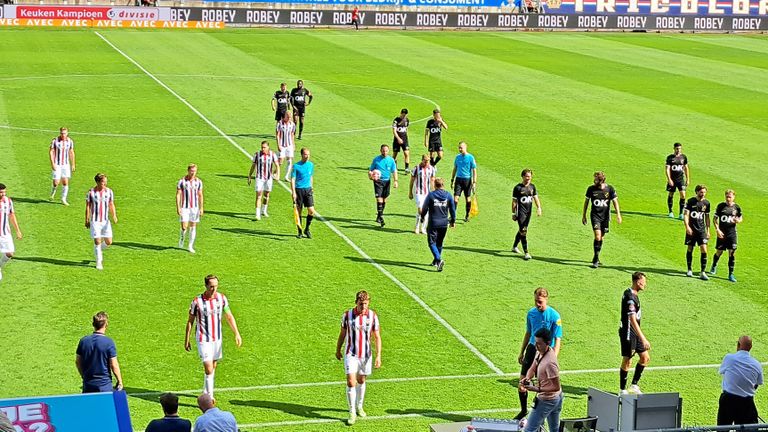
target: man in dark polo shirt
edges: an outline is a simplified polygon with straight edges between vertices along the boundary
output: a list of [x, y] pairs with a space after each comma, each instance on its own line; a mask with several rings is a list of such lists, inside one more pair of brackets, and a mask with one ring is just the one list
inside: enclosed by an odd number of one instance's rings
[[114, 390], [123, 390], [123, 384], [114, 341], [105, 335], [108, 324], [108, 314], [102, 311], [94, 315], [92, 320], [94, 331], [91, 335], [84, 336], [79, 342], [76, 352], [76, 366], [83, 380], [83, 393], [109, 392], [113, 390], [112, 373], [116, 379]]
[[144, 432], [191, 432], [191, 424], [190, 420], [180, 418], [178, 415], [178, 396], [172, 393], [164, 393], [160, 398], [160, 403], [165, 414], [164, 418], [152, 420], [148, 425]]

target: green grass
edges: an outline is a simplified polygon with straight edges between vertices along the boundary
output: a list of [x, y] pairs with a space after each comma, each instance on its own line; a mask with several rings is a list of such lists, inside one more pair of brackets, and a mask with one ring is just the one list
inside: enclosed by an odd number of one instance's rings
[[[563, 315], [565, 333], [560, 361], [562, 370], [615, 369], [619, 361], [616, 333], [620, 295], [636, 268], [649, 274], [643, 326], [652, 344], [652, 366], [717, 364], [743, 332], [755, 337], [755, 357], [766, 361], [768, 334], [762, 322], [768, 307], [764, 279], [768, 225], [761, 216], [768, 192], [765, 104], [768, 39], [762, 36], [262, 30], [250, 29], [215, 32], [103, 31], [103, 35], [190, 103], [250, 153], [273, 128], [269, 101], [280, 81], [303, 79], [317, 98], [308, 111], [305, 139], [316, 165], [316, 209], [336, 228], [409, 288], [506, 374], [517, 372], [517, 353], [534, 287], [549, 287], [552, 305]], [[264, 389], [264, 385], [342, 382], [343, 368], [333, 355], [340, 317], [360, 288], [369, 290], [382, 323], [383, 367], [372, 379], [461, 376], [453, 379], [373, 382], [368, 389], [367, 413], [372, 416], [395, 416], [360, 423], [354, 428], [375, 431], [424, 431], [429, 423], [469, 418], [467, 412], [510, 409], [493, 415], [513, 416], [518, 406], [510, 375], [498, 376], [414, 300], [324, 224], [317, 223], [312, 241], [294, 239], [289, 195], [277, 186], [266, 221], [252, 222], [253, 192], [245, 183], [249, 160], [198, 116], [91, 31], [3, 29], [0, 54], [0, 126], [51, 130], [67, 124], [76, 143], [78, 162], [67, 207], [45, 202], [50, 188], [46, 146], [54, 133], [0, 127], [0, 182], [7, 184], [26, 238], [16, 242], [18, 257], [3, 269], [4, 311], [0, 324], [6, 331], [0, 362], [0, 397], [74, 393], [80, 384], [72, 361], [77, 340], [89, 331], [90, 315], [107, 309], [129, 393], [201, 389], [203, 376], [197, 355], [182, 348], [188, 302], [202, 290], [203, 275], [217, 272], [241, 328], [245, 346], [236, 350], [231, 332], [225, 331], [225, 356], [217, 375], [217, 388], [258, 387], [217, 393], [218, 402], [243, 424], [275, 423], [274, 430], [319, 431], [344, 430], [342, 423], [346, 408], [342, 383]], [[392, 142], [388, 124], [404, 105], [415, 121], [431, 114], [432, 101], [440, 106], [450, 127], [445, 136], [447, 159], [437, 167], [447, 177], [458, 140], [466, 140], [479, 163], [480, 216], [448, 233], [445, 272], [432, 273], [425, 239], [411, 234], [414, 209], [403, 186], [392, 194], [385, 230], [374, 226], [375, 207], [365, 169], [381, 144]], [[745, 215], [737, 261], [738, 285], [719, 276], [707, 283], [684, 278], [683, 224], [666, 219], [663, 162], [675, 140], [685, 144], [694, 183], [707, 183], [713, 204], [720, 202], [724, 188], [733, 187]], [[720, 382], [715, 368], [647, 371], [642, 389], [652, 392], [679, 391], [685, 400], [684, 424], [712, 424]], [[590, 270], [591, 231], [579, 223], [583, 194], [594, 170], [605, 170], [626, 212], [623, 226], [613, 223], [604, 247], [605, 269]], [[84, 195], [97, 171], [107, 172], [121, 222], [114, 226], [116, 244], [105, 253], [105, 272], [94, 271], [89, 237], [82, 225]], [[175, 249], [178, 228], [173, 203], [174, 185], [189, 162], [196, 162], [206, 186], [206, 215], [199, 230], [196, 256]], [[510, 193], [522, 168], [533, 167], [545, 214], [530, 225], [531, 260], [527, 263], [508, 252], [515, 234], [510, 219]], [[586, 388], [616, 389], [615, 371], [564, 375], [565, 417], [586, 414]], [[155, 395], [136, 395], [129, 399], [135, 429], [161, 414]], [[412, 122], [413, 155], [419, 155], [424, 122]], [[192, 391], [182, 398], [182, 416], [196, 417]], [[757, 408], [768, 409], [760, 391]], [[127, 135], [93, 136], [83, 132]]]

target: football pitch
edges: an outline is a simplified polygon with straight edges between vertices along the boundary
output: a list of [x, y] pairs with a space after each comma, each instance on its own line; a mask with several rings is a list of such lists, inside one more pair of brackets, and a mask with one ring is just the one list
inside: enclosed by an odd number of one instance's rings
[[[341, 317], [361, 288], [369, 291], [382, 325], [383, 365], [369, 380], [365, 418], [352, 428], [373, 431], [427, 431], [427, 424], [486, 416], [511, 417], [518, 412], [516, 389], [517, 358], [534, 289], [542, 285], [550, 290], [550, 304], [563, 316], [563, 418], [586, 415], [587, 387], [618, 391], [620, 297], [636, 269], [649, 275], [643, 295], [643, 329], [652, 344], [651, 367], [640, 382], [644, 392], [679, 391], [684, 400], [684, 424], [714, 424], [721, 382], [716, 367], [742, 333], [752, 335], [758, 360], [768, 361], [766, 266], [768, 178], [768, 80], [768, 38], [762, 35], [422, 32], [241, 29], [214, 32], [50, 30], [3, 29], [0, 34], [0, 180], [7, 185], [25, 238], [16, 242], [17, 256], [4, 268], [0, 397], [78, 393], [81, 383], [73, 362], [78, 339], [91, 331], [90, 318], [98, 309], [110, 312], [109, 334], [116, 342], [135, 429], [142, 430], [150, 419], [163, 416], [157, 398], [161, 391], [182, 391], [180, 415], [193, 419], [204, 376], [197, 353], [183, 350], [184, 328], [191, 299], [203, 291], [203, 276], [216, 273], [245, 340], [239, 350], [229, 329], [224, 329], [224, 355], [215, 378], [218, 406], [234, 413], [243, 430], [330, 431], [347, 429], [343, 366], [333, 355]], [[464, 139], [477, 159], [480, 215], [448, 232], [443, 273], [434, 272], [425, 237], [413, 233], [415, 206], [409, 199], [399, 156], [401, 181], [388, 202], [384, 229], [374, 223], [376, 208], [367, 169], [382, 143], [392, 143], [391, 122], [403, 107], [410, 109], [412, 166], [423, 152], [424, 123], [438, 105], [449, 128], [443, 135], [446, 157], [438, 166], [438, 176], [449, 177], [458, 142]], [[291, 88], [301, 78], [316, 97], [308, 109], [302, 146], [310, 147], [315, 165], [315, 202], [322, 219], [313, 223], [313, 239], [295, 239], [290, 193], [276, 184], [270, 204], [270, 218], [253, 221], [254, 191], [246, 183], [249, 158], [264, 138], [274, 144], [274, 123], [269, 101], [282, 80]], [[664, 163], [675, 141], [682, 142], [690, 164], [692, 185], [706, 183], [713, 209], [731, 187], [746, 217], [739, 229], [735, 284], [727, 281], [727, 256], [720, 261], [719, 274], [707, 282], [685, 277], [684, 223], [667, 218]], [[584, 193], [596, 170], [603, 170], [618, 194], [625, 222], [613, 220], [603, 248], [601, 269], [591, 269], [592, 231], [580, 223]], [[108, 174], [119, 218], [101, 273], [94, 268], [91, 240], [84, 226], [84, 198], [97, 171]], [[177, 248], [178, 224], [174, 205], [175, 185], [191, 161], [198, 164], [207, 195], [194, 255]], [[529, 226], [530, 262], [510, 252], [517, 226], [511, 220], [511, 192], [523, 168], [532, 168], [544, 213]], [[50, 200], [49, 144], [59, 126], [68, 126], [76, 145], [77, 167], [70, 186], [69, 208]], [[768, 395], [760, 388], [756, 398], [759, 411], [768, 411]]]

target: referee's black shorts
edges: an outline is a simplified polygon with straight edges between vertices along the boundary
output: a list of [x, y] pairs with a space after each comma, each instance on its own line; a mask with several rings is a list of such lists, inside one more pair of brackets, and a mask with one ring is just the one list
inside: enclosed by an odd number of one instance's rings
[[466, 198], [471, 197], [472, 191], [472, 182], [471, 178], [460, 178], [456, 177], [454, 181], [454, 196], [461, 196], [462, 192]]
[[314, 207], [313, 189], [309, 188], [296, 188], [296, 204], [301, 208], [305, 208]]
[[535, 345], [529, 343], [526, 348], [524, 355], [523, 362], [521, 368], [520, 377], [523, 378], [527, 373], [533, 363], [535, 358], [536, 350]]
[[391, 184], [390, 180], [382, 181], [384, 180], [373, 180], [374, 189], [374, 193], [376, 198], [382, 198], [387, 199], [390, 194], [390, 184]]

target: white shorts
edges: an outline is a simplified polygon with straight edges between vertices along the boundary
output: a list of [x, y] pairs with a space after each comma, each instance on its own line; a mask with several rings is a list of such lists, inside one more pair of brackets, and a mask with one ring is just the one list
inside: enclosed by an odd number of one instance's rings
[[92, 239], [106, 238], [112, 238], [112, 231], [111, 224], [108, 220], [104, 222], [91, 222], [90, 227], [90, 233]]
[[271, 179], [266, 180], [260, 179], [256, 179], [255, 188], [256, 192], [271, 192], [273, 187], [273, 179], [269, 178]]
[[54, 165], [54, 169], [52, 171], [52, 179], [58, 181], [63, 178], [68, 179], [71, 177], [71, 169], [70, 165]]
[[0, 253], [14, 253], [15, 251], [12, 235], [8, 235], [0, 236]]
[[418, 208], [421, 209], [423, 208], [423, 205], [428, 195], [416, 194], [414, 196], [414, 199]]
[[372, 358], [370, 357], [366, 359], [350, 355], [345, 355], [344, 360], [345, 373], [348, 375], [354, 374], [357, 375], [362, 375], [366, 376], [371, 375], [372, 369]]
[[198, 352], [200, 357], [203, 362], [212, 361], [217, 361], [223, 357], [222, 352], [222, 339], [214, 342], [198, 342]]
[[182, 208], [180, 212], [179, 221], [185, 223], [191, 222], [194, 223], [200, 223], [200, 212], [199, 208]]
[[281, 147], [280, 150], [279, 158], [284, 159], [292, 159], [294, 158], [295, 150], [294, 146], [289, 146], [287, 147]]

